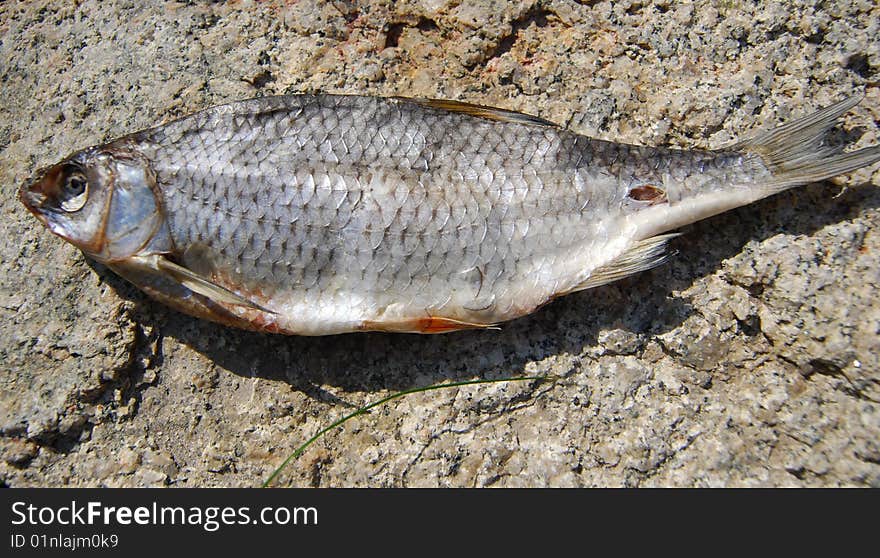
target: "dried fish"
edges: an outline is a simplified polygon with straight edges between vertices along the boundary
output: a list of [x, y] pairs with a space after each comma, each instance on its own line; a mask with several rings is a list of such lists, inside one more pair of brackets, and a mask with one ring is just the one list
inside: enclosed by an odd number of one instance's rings
[[190, 314], [246, 329], [293, 334], [316, 335], [368, 330], [429, 333], [486, 327], [530, 313], [554, 297], [601, 285], [661, 264], [666, 244], [678, 227], [757, 200], [792, 187], [846, 173], [880, 160], [880, 146], [849, 152], [825, 143], [826, 131], [861, 99], [856, 96], [720, 151], [693, 151], [626, 145], [580, 136], [534, 116], [451, 101], [323, 95], [297, 95], [253, 99], [220, 106], [77, 153], [42, 171], [20, 190], [20, 200], [54, 233], [105, 264], [156, 299]]

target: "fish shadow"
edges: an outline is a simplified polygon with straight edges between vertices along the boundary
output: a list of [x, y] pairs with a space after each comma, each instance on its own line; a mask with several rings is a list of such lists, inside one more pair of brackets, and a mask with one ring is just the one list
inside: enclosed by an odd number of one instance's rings
[[[529, 316], [506, 323], [497, 331], [470, 330], [438, 335], [359, 333], [322, 337], [279, 336], [237, 330], [186, 316], [155, 302], [97, 262], [88, 263], [121, 297], [135, 302], [133, 319], [198, 351], [220, 367], [240, 376], [282, 382], [319, 400], [336, 404], [341, 400], [320, 386], [333, 386], [345, 391], [399, 390], [453, 380], [509, 378], [527, 374], [529, 363], [555, 357], [601, 354], [600, 334], [605, 330], [621, 329], [635, 337], [636, 352], [652, 337], [678, 328], [694, 311], [687, 300], [673, 293], [687, 289], [696, 279], [716, 273], [724, 260], [738, 254], [749, 240], [763, 240], [779, 233], [807, 235], [828, 225], [856, 217], [863, 209], [880, 207], [880, 189], [869, 185], [846, 190], [835, 197], [839, 190], [825, 182], [789, 191], [683, 228], [684, 235], [672, 241], [671, 249], [676, 252], [665, 265], [602, 287], [562, 297]], [[564, 375], [581, 369], [569, 366]], [[591, 359], [577, 360], [587, 368]]]

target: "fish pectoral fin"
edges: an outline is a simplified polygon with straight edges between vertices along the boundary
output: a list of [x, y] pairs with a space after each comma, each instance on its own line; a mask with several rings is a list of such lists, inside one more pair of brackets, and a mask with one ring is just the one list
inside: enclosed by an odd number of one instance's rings
[[465, 114], [500, 122], [507, 122], [539, 126], [556, 127], [558, 126], [554, 123], [539, 117], [507, 110], [450, 100], [424, 99], [401, 97], [395, 97], [398, 101], [410, 102], [425, 107]]
[[499, 329], [496, 324], [472, 323], [454, 319], [434, 316], [426, 316], [418, 318], [404, 318], [386, 321], [378, 320], [367, 320], [362, 323], [360, 329], [367, 331], [381, 331], [386, 332], [431, 334], [444, 333], [468, 329]]
[[206, 297], [214, 302], [245, 307], [272, 314], [273, 312], [239, 295], [224, 287], [218, 285], [184, 267], [169, 260], [165, 256], [155, 254], [146, 256], [136, 256], [130, 259], [135, 260], [192, 291]]
[[670, 254], [666, 252], [666, 243], [671, 239], [681, 234], [679, 233], [671, 233], [651, 237], [636, 242], [625, 251], [612, 260], [597, 268], [582, 282], [568, 292], [583, 290], [596, 287], [610, 283], [636, 273], [650, 269], [662, 264], [667, 260]]

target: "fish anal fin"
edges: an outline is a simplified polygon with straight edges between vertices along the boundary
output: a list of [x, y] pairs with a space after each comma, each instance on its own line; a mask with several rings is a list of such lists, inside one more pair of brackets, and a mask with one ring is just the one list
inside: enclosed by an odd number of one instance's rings
[[401, 97], [396, 97], [399, 101], [411, 102], [425, 107], [465, 114], [494, 121], [551, 127], [558, 127], [554, 123], [539, 117], [507, 110], [450, 100], [426, 99], [421, 99]]
[[240, 306], [267, 313], [272, 314], [275, 313], [241, 296], [226, 288], [221, 286], [182, 266], [175, 263], [163, 256], [154, 254], [146, 256], [136, 256], [131, 259], [139, 259], [141, 264], [152, 269], [192, 291], [205, 297], [216, 303], [235, 306]]
[[610, 261], [593, 270], [587, 278], [569, 291], [570, 292], [594, 288], [655, 267], [660, 265], [668, 259], [669, 255], [666, 249], [666, 245], [669, 240], [681, 234], [679, 232], [655, 236], [635, 242], [625, 251]]
[[426, 316], [417, 318], [406, 318], [389, 321], [373, 320], [365, 320], [361, 325], [361, 329], [365, 331], [375, 331], [409, 333], [434, 334], [470, 329], [498, 329], [495, 324], [475, 323], [437, 316]]

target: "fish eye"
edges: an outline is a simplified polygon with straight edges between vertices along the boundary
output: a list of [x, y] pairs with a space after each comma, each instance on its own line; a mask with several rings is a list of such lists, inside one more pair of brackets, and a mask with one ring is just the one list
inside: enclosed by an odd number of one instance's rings
[[66, 177], [61, 193], [60, 208], [67, 212], [75, 212], [81, 209], [86, 203], [88, 196], [88, 183], [86, 177], [80, 172], [74, 172]]

